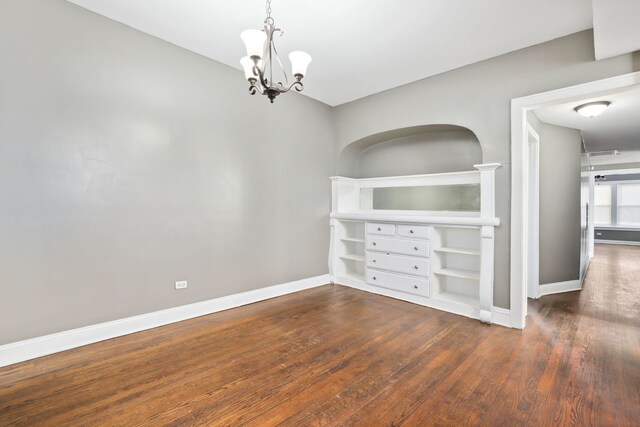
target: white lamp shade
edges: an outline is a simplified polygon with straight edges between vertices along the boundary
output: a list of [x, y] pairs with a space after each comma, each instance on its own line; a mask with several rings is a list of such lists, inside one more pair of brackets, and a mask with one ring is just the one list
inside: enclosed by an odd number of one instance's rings
[[593, 102], [581, 105], [575, 108], [575, 111], [580, 115], [584, 117], [591, 118], [595, 117], [599, 115], [607, 109], [611, 102], [605, 101], [599, 101], [597, 102]]
[[[240, 62], [242, 66], [244, 71], [245, 77], [247, 80], [254, 79], [258, 80], [258, 76], [253, 72], [254, 64], [255, 66], [254, 61], [248, 56], [244, 56], [246, 57], [241, 58]], [[262, 63], [261, 59], [257, 64], [259, 68], [260, 66], [261, 68]]]
[[305, 76], [307, 71], [308, 66], [312, 59], [310, 55], [305, 52], [301, 51], [294, 51], [289, 54], [289, 58], [291, 62], [292, 68], [292, 73], [294, 76], [299, 75]]
[[242, 32], [240, 36], [245, 45], [246, 51], [248, 56], [251, 57], [253, 56], [262, 57], [264, 50], [264, 46], [266, 39], [266, 33], [263, 31], [254, 29], [250, 29]]

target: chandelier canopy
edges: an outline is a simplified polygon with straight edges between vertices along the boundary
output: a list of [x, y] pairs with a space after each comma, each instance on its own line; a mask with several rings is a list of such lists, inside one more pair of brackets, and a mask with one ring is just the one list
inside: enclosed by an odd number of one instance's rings
[[[252, 96], [258, 93], [267, 96], [272, 104], [277, 96], [294, 88], [299, 92], [303, 90], [302, 80], [312, 59], [310, 55], [301, 51], [294, 51], [289, 54], [293, 76], [296, 80], [289, 85], [289, 79], [276, 50], [274, 39], [275, 34], [282, 36], [283, 31], [275, 26], [274, 20], [271, 16], [271, 0], [267, 0], [266, 7], [267, 16], [264, 22], [264, 30], [250, 29], [243, 31], [240, 36], [246, 47], [247, 55], [240, 60], [246, 79], [250, 82], [249, 92]], [[284, 77], [283, 81], [278, 77], [274, 77], [274, 65], [281, 71], [277, 73]]]

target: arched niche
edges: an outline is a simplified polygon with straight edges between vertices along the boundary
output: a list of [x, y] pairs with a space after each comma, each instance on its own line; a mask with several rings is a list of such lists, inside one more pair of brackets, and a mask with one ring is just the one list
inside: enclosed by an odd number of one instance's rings
[[350, 144], [341, 152], [337, 162], [338, 175], [361, 178], [452, 172], [472, 170], [474, 164], [482, 164], [482, 150], [478, 139], [472, 131], [464, 127], [453, 125], [424, 125], [398, 129], [380, 133], [363, 138]]

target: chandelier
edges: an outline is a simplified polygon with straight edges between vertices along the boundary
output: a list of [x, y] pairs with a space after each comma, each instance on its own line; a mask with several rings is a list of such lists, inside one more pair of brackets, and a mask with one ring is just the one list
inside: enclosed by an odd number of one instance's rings
[[[246, 79], [250, 82], [249, 92], [252, 96], [258, 93], [267, 96], [272, 104], [277, 96], [287, 92], [293, 88], [300, 93], [303, 89], [302, 81], [312, 57], [303, 51], [293, 51], [288, 55], [292, 66], [292, 74], [295, 79], [290, 85], [287, 74], [278, 55], [274, 41], [275, 33], [282, 37], [283, 31], [275, 27], [274, 20], [271, 16], [271, 0], [267, 0], [266, 7], [267, 16], [264, 22], [264, 30], [251, 29], [243, 31], [240, 36], [246, 47], [247, 55], [240, 60]], [[274, 77], [274, 66], [277, 66], [280, 71], [275, 73], [281, 77]], [[279, 80], [283, 76], [285, 81], [274, 81]]]

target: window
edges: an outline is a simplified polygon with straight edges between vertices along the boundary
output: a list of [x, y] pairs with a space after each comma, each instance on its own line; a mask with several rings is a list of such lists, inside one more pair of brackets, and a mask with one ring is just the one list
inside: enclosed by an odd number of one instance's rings
[[606, 184], [598, 184], [595, 186], [594, 209], [594, 221], [595, 225], [612, 225], [612, 185]]
[[594, 222], [596, 226], [617, 226], [631, 228], [640, 228], [640, 185], [639, 181], [629, 182], [618, 181], [620, 182], [601, 184], [596, 184], [594, 191]]
[[620, 225], [640, 227], [640, 184], [636, 183], [624, 184], [617, 184], [618, 189], [617, 218], [617, 223]]

